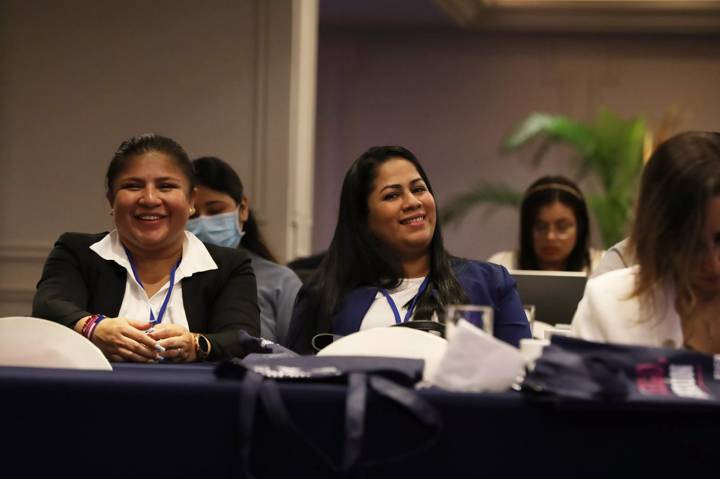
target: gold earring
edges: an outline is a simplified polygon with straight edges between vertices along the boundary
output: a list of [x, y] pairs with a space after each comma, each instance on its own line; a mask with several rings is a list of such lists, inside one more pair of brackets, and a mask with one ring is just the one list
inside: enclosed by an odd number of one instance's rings
[[189, 210], [190, 215], [193, 215], [195, 212], [195, 208], [193, 207], [192, 206]]

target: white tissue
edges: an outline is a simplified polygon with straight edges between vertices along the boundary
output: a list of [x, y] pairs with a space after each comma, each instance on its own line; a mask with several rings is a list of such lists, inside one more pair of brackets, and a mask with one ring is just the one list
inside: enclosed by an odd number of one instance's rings
[[568, 336], [573, 336], [571, 325], [558, 323], [559, 324], [552, 325], [538, 321], [534, 321], [532, 328], [533, 338], [540, 339], [550, 339], [553, 335]]
[[534, 366], [535, 362], [542, 354], [544, 347], [551, 345], [549, 339], [524, 338], [520, 340], [520, 351], [526, 362], [526, 366], [531, 370]]
[[505, 343], [494, 338], [465, 320], [461, 320], [456, 324], [454, 333], [448, 343], [447, 349], [439, 363], [431, 381], [435, 385], [442, 388], [455, 391], [480, 392], [499, 392], [507, 390], [524, 370], [525, 361], [519, 350]]

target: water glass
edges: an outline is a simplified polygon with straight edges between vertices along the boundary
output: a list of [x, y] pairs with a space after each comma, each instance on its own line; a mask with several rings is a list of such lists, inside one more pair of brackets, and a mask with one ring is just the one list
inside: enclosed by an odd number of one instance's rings
[[446, 337], [449, 341], [454, 333], [455, 325], [460, 319], [464, 319], [491, 336], [493, 335], [493, 309], [488, 306], [470, 305], [462, 304], [456, 305], [449, 305], [446, 309], [445, 315]]

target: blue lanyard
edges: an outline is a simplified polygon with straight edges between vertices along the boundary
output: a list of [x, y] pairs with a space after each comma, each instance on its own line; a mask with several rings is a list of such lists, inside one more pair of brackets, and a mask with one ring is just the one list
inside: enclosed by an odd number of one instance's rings
[[[157, 318], [156, 319], [153, 311], [151, 306], [150, 308], [150, 324], [155, 325], [161, 323], [174, 287], [175, 272], [181, 261], [181, 259], [170, 269], [170, 274], [169, 287], [162, 304]], [[133, 275], [139, 285], [144, 289], [144, 286], [140, 278], [137, 273], [131, 253], [123, 245], [130, 264]]]
[[397, 307], [387, 290], [383, 288], [379, 288], [379, 290], [385, 297], [394, 315], [396, 324], [407, 322], [412, 314], [417, 302], [424, 292], [428, 285], [429, 281], [429, 274], [422, 282], [416, 295], [412, 300], [402, 321]]

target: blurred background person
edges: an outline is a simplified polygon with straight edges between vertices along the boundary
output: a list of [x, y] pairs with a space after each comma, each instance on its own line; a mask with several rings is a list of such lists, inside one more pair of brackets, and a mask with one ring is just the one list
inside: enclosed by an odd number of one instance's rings
[[451, 257], [445, 250], [433, 193], [428, 177], [413, 153], [399, 146], [372, 147], [360, 156], [349, 169], [343, 182], [337, 223], [331, 244], [319, 268], [299, 294], [288, 336], [288, 346], [301, 354], [312, 353], [311, 339], [318, 333], [350, 334], [362, 329], [390, 326], [416, 320], [430, 320], [441, 316], [446, 306], [452, 304], [474, 304], [491, 306], [494, 310], [494, 336], [517, 347], [521, 338], [531, 337], [529, 324], [513, 280], [504, 268], [492, 264]]
[[670, 138], [656, 149], [644, 169], [628, 249], [637, 262], [636, 266], [609, 272], [590, 280], [573, 321], [573, 328], [577, 336], [587, 340], [670, 347], [684, 347], [715, 354], [720, 352], [720, 229], [720, 134], [705, 132], [685, 132]]
[[46, 262], [33, 303], [33, 316], [48, 319], [73, 328], [93, 342], [110, 360], [148, 362], [164, 359], [174, 361], [217, 360], [240, 354], [238, 336], [240, 329], [256, 336], [260, 330], [255, 281], [248, 254], [205, 244], [184, 230], [187, 220], [194, 213], [195, 181], [192, 166], [183, 148], [172, 139], [157, 135], [144, 135], [124, 141], [115, 153], [106, 173], [106, 194], [116, 228], [109, 233], [93, 234], [65, 233], [57, 241]]
[[590, 225], [587, 207], [583, 194], [575, 183], [562, 176], [546, 176], [537, 180], [529, 186], [524, 195], [520, 210], [520, 249], [516, 250], [498, 252], [487, 260], [513, 270], [583, 271], [590, 272], [602, 256], [602, 252], [589, 248], [590, 232]]
[[629, 247], [629, 238], [625, 238], [611, 247], [604, 253], [596, 266], [592, 271], [591, 277], [598, 276], [612, 270], [627, 268], [636, 263], [635, 259], [631, 253]]
[[301, 281], [292, 270], [279, 264], [267, 246], [252, 213], [249, 200], [245, 192], [240, 178], [230, 165], [216, 157], [203, 157], [192, 161], [197, 181], [196, 214], [188, 221], [187, 229], [205, 242], [232, 248], [243, 247], [250, 255], [258, 286], [258, 303], [260, 307], [261, 337], [283, 344], [287, 333], [297, 292], [301, 286]]

